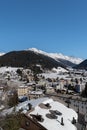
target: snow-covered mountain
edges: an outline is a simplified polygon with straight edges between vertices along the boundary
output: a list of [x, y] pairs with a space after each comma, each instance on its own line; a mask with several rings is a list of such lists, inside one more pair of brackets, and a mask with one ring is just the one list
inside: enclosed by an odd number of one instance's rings
[[27, 50], [29, 50], [34, 51], [32, 52], [43, 54], [55, 59], [56, 60], [61, 59], [72, 62], [72, 63], [77, 64], [81, 63], [83, 60], [83, 59], [70, 56], [66, 56], [60, 53], [48, 53], [41, 50], [39, 50], [35, 48], [31, 48]]
[[4, 66], [19, 67], [31, 67], [32, 70], [32, 66], [35, 65], [42, 65], [40, 66], [44, 69], [49, 69], [49, 70], [55, 67], [55, 68], [60, 67], [66, 68], [67, 66], [63, 63], [50, 57], [46, 55], [44, 55], [40, 53], [36, 54], [38, 53], [28, 50], [29, 51], [23, 50], [19, 51], [12, 51], [5, 54], [1, 56], [0, 57], [0, 66]]
[[0, 56], [4, 55], [6, 53], [0, 53]]

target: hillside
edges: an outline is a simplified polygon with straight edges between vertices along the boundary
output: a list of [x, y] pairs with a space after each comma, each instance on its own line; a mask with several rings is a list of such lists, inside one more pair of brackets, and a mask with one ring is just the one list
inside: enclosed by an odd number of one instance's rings
[[45, 55], [50, 57], [58, 61], [62, 60], [60, 61], [63, 62], [65, 64], [69, 66], [73, 66], [82, 62], [83, 60], [83, 59], [70, 56], [67, 56], [60, 53], [48, 53], [41, 50], [39, 50], [35, 48], [32, 48], [28, 49], [36, 53]]
[[30, 50], [26, 51], [14, 51], [7, 53], [4, 55], [0, 56], [0, 66], [4, 66], [19, 67], [31, 67], [32, 65], [36, 65], [38, 64], [42, 66], [42, 68], [45, 68], [50, 69], [54, 67], [56, 68], [56, 67], [60, 66], [64, 68], [66, 67], [66, 66], [59, 62], [58, 62], [54, 59], [45, 55], [36, 53], [32, 51], [28, 51]]
[[73, 68], [79, 69], [83, 69], [87, 70], [87, 59], [85, 60], [78, 65], [77, 65]]
[[72, 67], [76, 66], [76, 64], [68, 60], [62, 59], [56, 59], [59, 61], [68, 66]]

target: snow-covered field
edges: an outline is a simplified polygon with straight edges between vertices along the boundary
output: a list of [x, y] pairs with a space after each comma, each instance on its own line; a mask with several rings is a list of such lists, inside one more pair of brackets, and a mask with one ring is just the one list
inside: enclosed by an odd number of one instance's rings
[[57, 78], [61, 79], [62, 78], [66, 79], [66, 76], [69, 76], [67, 75], [63, 75], [56, 72], [57, 73], [51, 72], [47, 73], [42, 73], [41, 75], [45, 77], [47, 79], [48, 78], [52, 78], [56, 79]]

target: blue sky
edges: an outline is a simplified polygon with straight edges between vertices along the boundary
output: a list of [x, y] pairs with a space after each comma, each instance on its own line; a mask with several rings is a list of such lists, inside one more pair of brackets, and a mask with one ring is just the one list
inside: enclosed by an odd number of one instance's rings
[[0, 52], [6, 52], [16, 50], [21, 50], [34, 47], [42, 50], [48, 52], [53, 52], [62, 53], [66, 55], [74, 56], [83, 58], [87, 58], [87, 7], [87, 0], [1, 0], [0, 3]]

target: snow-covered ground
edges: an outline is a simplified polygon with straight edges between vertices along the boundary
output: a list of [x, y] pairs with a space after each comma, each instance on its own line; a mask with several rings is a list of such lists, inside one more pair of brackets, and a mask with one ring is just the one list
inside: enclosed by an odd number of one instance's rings
[[[40, 98], [36, 99], [35, 101], [35, 99], [24, 101], [26, 102], [20, 103], [16, 106], [15, 105], [16, 109], [15, 107], [16, 111], [19, 111], [21, 109], [26, 110], [26, 113], [28, 109], [27, 108], [29, 103], [32, 104], [32, 107], [36, 107], [37, 106], [41, 103], [47, 100], [49, 98]], [[12, 108], [8, 109], [4, 109], [1, 114], [3, 115], [10, 114], [13, 112], [14, 108], [13, 106]]]
[[47, 79], [48, 78], [52, 78], [56, 79], [57, 78], [61, 79], [62, 78], [66, 79], [66, 76], [69, 76], [67, 75], [63, 75], [56, 72], [57, 73], [51, 72], [47, 73], [42, 73], [41, 75], [45, 77]]
[[65, 72], [69, 72], [67, 70], [61, 67], [57, 67], [59, 68], [54, 68], [51, 70], [58, 73]]
[[[39, 107], [41, 106], [36, 106], [34, 111], [29, 114], [30, 117], [30, 114], [35, 114], [36, 116], [38, 112], [39, 115], [42, 115], [42, 118], [45, 120], [42, 122], [38, 122], [46, 128], [48, 129], [46, 130], [59, 130], [57, 129], [62, 130], [75, 130], [77, 129], [72, 123], [73, 116], [77, 121], [77, 113], [73, 110], [68, 108], [62, 104], [56, 101], [54, 101], [51, 99], [47, 99], [47, 100], [42, 103], [44, 104], [49, 103], [51, 107], [50, 109], [46, 109]], [[49, 110], [57, 110], [63, 114], [60, 116], [58, 114], [57, 119], [50, 119], [46, 117], [46, 114], [50, 113]], [[61, 118], [63, 117], [64, 126], [62, 125], [61, 124]]]
[[18, 68], [12, 67], [0, 67], [0, 73], [10, 72], [14, 72], [15, 73]]

